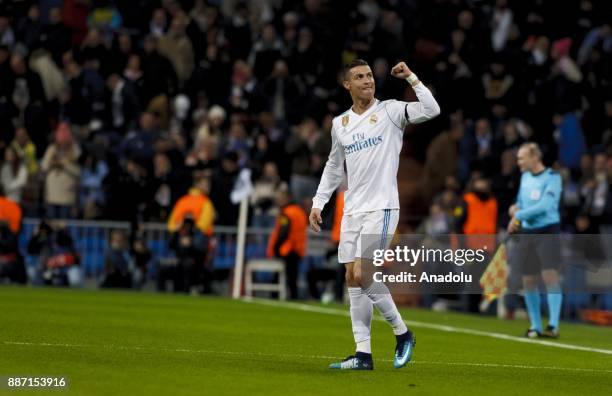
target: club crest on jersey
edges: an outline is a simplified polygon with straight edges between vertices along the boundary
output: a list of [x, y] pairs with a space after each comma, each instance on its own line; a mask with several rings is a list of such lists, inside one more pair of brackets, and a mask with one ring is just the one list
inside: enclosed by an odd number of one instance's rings
[[377, 116], [376, 114], [372, 114], [370, 117], [369, 122], [371, 124], [375, 124], [377, 121]]
[[345, 128], [349, 121], [349, 115], [346, 115], [342, 117], [342, 126]]

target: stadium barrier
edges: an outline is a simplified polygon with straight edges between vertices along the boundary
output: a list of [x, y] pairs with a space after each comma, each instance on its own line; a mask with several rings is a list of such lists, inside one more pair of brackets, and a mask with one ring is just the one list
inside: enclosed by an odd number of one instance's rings
[[[76, 249], [80, 256], [82, 268], [87, 278], [99, 278], [104, 272], [104, 256], [109, 247], [110, 235], [113, 230], [123, 230], [129, 236], [130, 224], [126, 222], [71, 220], [60, 220], [73, 238]], [[214, 255], [212, 259], [212, 268], [219, 270], [229, 270], [234, 267], [237, 244], [238, 227], [216, 226], [212, 243]], [[175, 255], [169, 247], [170, 234], [164, 223], [144, 223], [139, 226], [142, 233], [152, 254], [151, 275], [155, 276], [155, 270], [160, 260], [172, 259]], [[307, 254], [302, 263], [301, 271], [305, 271], [311, 265], [319, 265], [325, 258], [326, 253], [330, 246], [330, 236], [328, 232], [315, 233], [309, 232]], [[265, 258], [268, 238], [272, 229], [258, 228], [248, 228], [246, 233], [245, 250], [245, 260]], [[38, 265], [37, 257], [29, 255], [27, 251], [28, 242], [36, 231], [40, 220], [28, 218], [23, 221], [19, 242], [20, 251], [24, 254], [27, 267], [34, 267]]]

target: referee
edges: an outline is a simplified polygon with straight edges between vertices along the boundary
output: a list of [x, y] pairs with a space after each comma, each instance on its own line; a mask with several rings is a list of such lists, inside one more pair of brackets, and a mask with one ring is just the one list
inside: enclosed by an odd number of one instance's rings
[[[561, 260], [559, 244], [560, 222], [559, 205], [562, 187], [561, 178], [559, 174], [543, 165], [541, 151], [536, 143], [525, 143], [520, 148], [517, 155], [518, 164], [522, 174], [516, 203], [509, 208], [510, 222], [507, 229], [510, 234], [521, 233], [517, 236], [516, 255], [522, 275], [525, 300], [531, 325], [524, 335], [529, 338], [536, 338], [540, 337], [559, 338], [559, 322], [562, 300], [559, 271], [561, 264]], [[540, 298], [538, 283], [540, 272], [546, 288], [549, 317], [548, 326], [543, 331], [542, 326]]]

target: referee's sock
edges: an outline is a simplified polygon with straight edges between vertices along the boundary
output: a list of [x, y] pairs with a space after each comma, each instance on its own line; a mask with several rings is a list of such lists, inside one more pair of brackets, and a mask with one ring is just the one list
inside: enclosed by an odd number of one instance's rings
[[540, 299], [540, 294], [538, 288], [535, 289], [525, 290], [524, 295], [526, 305], [529, 317], [530, 323], [530, 328], [539, 332], [542, 332], [541, 310]]
[[561, 310], [563, 294], [562, 295], [560, 284], [555, 285], [547, 287], [547, 299], [549, 314], [549, 325], [557, 329], [559, 328], [559, 322]]

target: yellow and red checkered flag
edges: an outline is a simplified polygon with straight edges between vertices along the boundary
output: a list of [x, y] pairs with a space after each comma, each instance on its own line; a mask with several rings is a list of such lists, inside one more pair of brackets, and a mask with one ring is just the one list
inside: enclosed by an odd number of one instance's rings
[[507, 279], [508, 275], [507, 254], [505, 243], [501, 243], [487, 268], [480, 279], [480, 284], [483, 290], [484, 299], [489, 303], [491, 302], [507, 291]]

